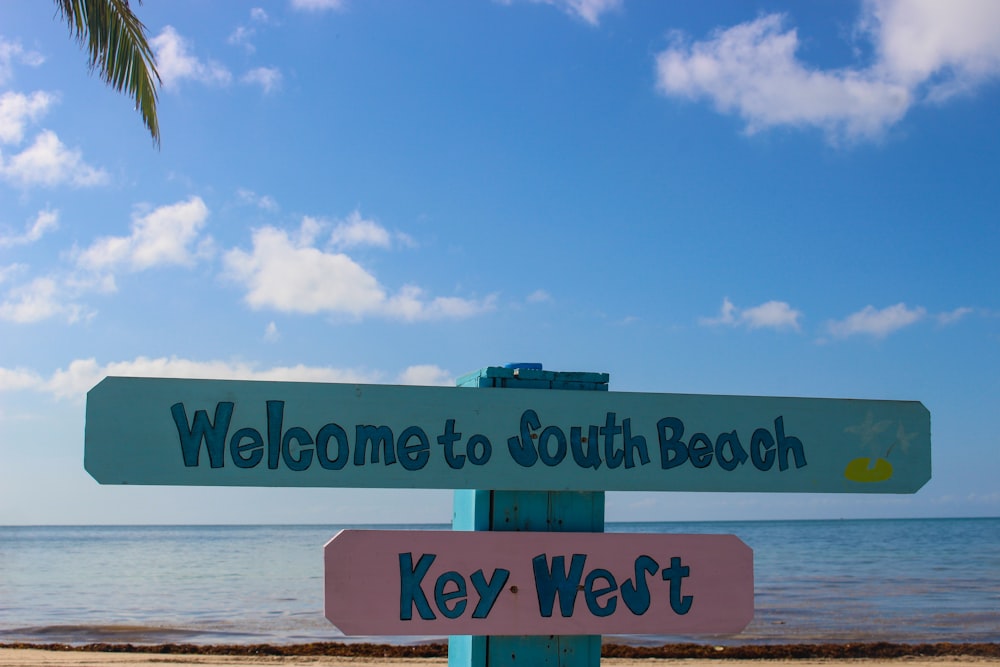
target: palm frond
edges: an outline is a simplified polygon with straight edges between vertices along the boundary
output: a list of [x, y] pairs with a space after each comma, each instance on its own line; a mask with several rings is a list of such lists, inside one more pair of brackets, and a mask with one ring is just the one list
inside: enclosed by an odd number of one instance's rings
[[153, 52], [147, 41], [145, 27], [130, 9], [128, 0], [54, 0], [72, 35], [88, 50], [90, 68], [98, 72], [107, 84], [119, 92], [125, 92], [134, 99], [136, 108], [157, 146], [161, 142], [157, 116], [157, 85], [160, 81]]

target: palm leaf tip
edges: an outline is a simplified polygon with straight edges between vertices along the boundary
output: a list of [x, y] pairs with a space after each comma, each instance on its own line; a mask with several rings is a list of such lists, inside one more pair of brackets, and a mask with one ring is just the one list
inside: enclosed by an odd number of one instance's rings
[[157, 116], [157, 86], [161, 81], [156, 66], [155, 55], [147, 40], [145, 27], [132, 11], [127, 0], [54, 0], [71, 33], [87, 49], [90, 69], [97, 71], [105, 83], [119, 92], [125, 92], [135, 100], [135, 107], [157, 146], [161, 143]]

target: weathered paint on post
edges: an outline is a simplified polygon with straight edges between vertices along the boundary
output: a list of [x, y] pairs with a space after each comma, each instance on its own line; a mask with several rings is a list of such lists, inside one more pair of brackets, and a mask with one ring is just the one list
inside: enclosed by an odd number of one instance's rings
[[405, 635], [464, 634], [479, 635], [660, 634], [729, 634], [741, 631], [754, 615], [752, 551], [734, 535], [705, 535], [348, 530], [341, 532], [325, 546], [325, 614], [346, 635]]
[[918, 402], [658, 394], [592, 391], [471, 391], [459, 388], [109, 377], [88, 392], [85, 467], [100, 483], [228, 486], [284, 486], [595, 491], [615, 490], [912, 493], [930, 478], [930, 417]]

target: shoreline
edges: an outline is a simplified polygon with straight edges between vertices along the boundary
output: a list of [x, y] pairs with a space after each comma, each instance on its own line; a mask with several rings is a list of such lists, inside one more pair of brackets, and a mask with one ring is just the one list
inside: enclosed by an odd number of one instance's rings
[[[676, 660], [764, 660], [780, 661], [883, 660], [946, 658], [971, 658], [1000, 663], [1000, 643], [923, 643], [858, 642], [854, 643], [811, 643], [721, 646], [687, 643], [656, 646], [638, 646], [619, 644], [604, 644], [601, 657], [627, 661]], [[447, 643], [408, 645], [327, 642], [300, 644], [210, 644], [206, 645], [175, 643], [157, 644], [105, 643], [79, 644], [11, 642], [0, 644], [0, 652], [38, 651], [52, 653], [156, 655], [273, 658], [330, 657], [366, 660], [379, 659], [403, 660], [412, 665], [424, 660], [443, 660], [447, 658]]]

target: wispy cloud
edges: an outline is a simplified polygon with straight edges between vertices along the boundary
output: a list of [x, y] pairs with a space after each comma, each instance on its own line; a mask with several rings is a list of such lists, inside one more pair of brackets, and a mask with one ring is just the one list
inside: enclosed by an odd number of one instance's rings
[[394, 375], [381, 371], [306, 365], [263, 367], [253, 363], [218, 360], [201, 361], [177, 357], [139, 357], [134, 359], [101, 364], [95, 359], [77, 359], [46, 377], [36, 372], [17, 368], [9, 369], [0, 367], [0, 392], [32, 390], [50, 394], [58, 399], [82, 401], [89, 390], [106, 377], [111, 376], [304, 382], [361, 383], [383, 383], [421, 385], [453, 385], [452, 375], [435, 365], [416, 365], [408, 367]]
[[386, 249], [394, 246], [401, 247], [415, 247], [416, 243], [412, 237], [402, 231], [390, 231], [373, 219], [365, 218], [357, 208], [345, 218], [338, 221], [331, 232], [329, 239], [329, 244], [331, 248], [342, 250], [368, 246]]
[[841, 338], [857, 335], [867, 335], [877, 338], [883, 338], [899, 330], [917, 323], [926, 317], [926, 309], [922, 307], [911, 308], [901, 303], [881, 309], [877, 309], [870, 305], [848, 316], [842, 320], [829, 322], [827, 328], [831, 335]]
[[799, 57], [800, 38], [784, 14], [769, 14], [735, 26], [717, 29], [706, 39], [695, 42], [677, 34], [673, 44], [656, 56], [657, 89], [666, 96], [711, 101], [719, 112], [740, 115], [749, 134], [780, 126], [821, 128], [832, 142], [878, 139], [917, 102], [941, 102], [958, 93], [967, 92], [1000, 75], [1000, 4], [989, 0], [956, 0], [946, 3], [899, 0], [867, 0], [858, 22], [860, 33], [872, 39], [876, 57], [870, 65], [825, 70], [810, 65]]
[[249, 70], [239, 79], [242, 83], [259, 86], [265, 94], [270, 94], [280, 89], [283, 81], [283, 76], [279, 68], [275, 67], [260, 67]]
[[165, 90], [176, 90], [182, 81], [189, 80], [198, 82], [211, 86], [226, 86], [232, 81], [232, 74], [226, 67], [215, 61], [203, 61], [190, 52], [190, 44], [173, 27], [168, 25], [156, 36], [149, 41], [156, 57], [158, 70]]
[[[593, 26], [599, 25], [602, 15], [622, 8], [624, 0], [527, 0], [534, 3], [550, 5]], [[498, 0], [504, 4], [511, 4], [516, 0]]]
[[552, 295], [544, 289], [537, 289], [529, 294], [526, 298], [526, 302], [535, 304], [542, 303], [549, 303], [553, 301]]
[[316, 11], [339, 10], [343, 9], [346, 5], [345, 0], [290, 0], [291, 7], [296, 10], [309, 11]]
[[754, 307], [742, 309], [735, 306], [729, 299], [724, 298], [718, 317], [702, 318], [698, 321], [705, 326], [741, 326], [751, 329], [762, 328], [800, 330], [799, 320], [802, 316], [801, 312], [791, 307], [788, 303], [781, 301], [769, 301]]
[[44, 61], [44, 56], [36, 51], [24, 49], [20, 42], [8, 40], [0, 36], [0, 85], [6, 84], [12, 79], [15, 65], [24, 65], [34, 67], [41, 65]]
[[939, 324], [945, 326], [957, 323], [958, 322], [974, 312], [974, 309], [970, 307], [960, 307], [951, 311], [942, 313], [935, 316]]
[[0, 248], [25, 245], [36, 242], [42, 238], [45, 234], [58, 228], [59, 212], [46, 209], [39, 212], [32, 221], [26, 224], [24, 231], [18, 234], [0, 234]]
[[268, 195], [259, 195], [251, 189], [241, 188], [236, 191], [237, 198], [242, 202], [256, 207], [269, 212], [276, 212], [279, 208], [277, 201], [272, 197]]
[[257, 35], [257, 26], [269, 24], [271, 21], [270, 17], [264, 8], [255, 7], [250, 10], [250, 20], [248, 24], [241, 24], [236, 27], [227, 39], [227, 43], [236, 46], [242, 47], [247, 53], [252, 53], [257, 49], [251, 40]]
[[29, 324], [57, 317], [63, 318], [70, 323], [76, 322], [90, 314], [83, 306], [72, 301], [72, 296], [66, 286], [57, 278], [50, 276], [36, 278], [25, 284], [19, 285], [8, 290], [0, 304], [0, 319], [18, 324]]
[[8, 144], [19, 144], [23, 139], [26, 127], [29, 122], [34, 122], [41, 118], [55, 102], [55, 95], [41, 91], [35, 91], [29, 95], [9, 91], [0, 96], [0, 142]]

